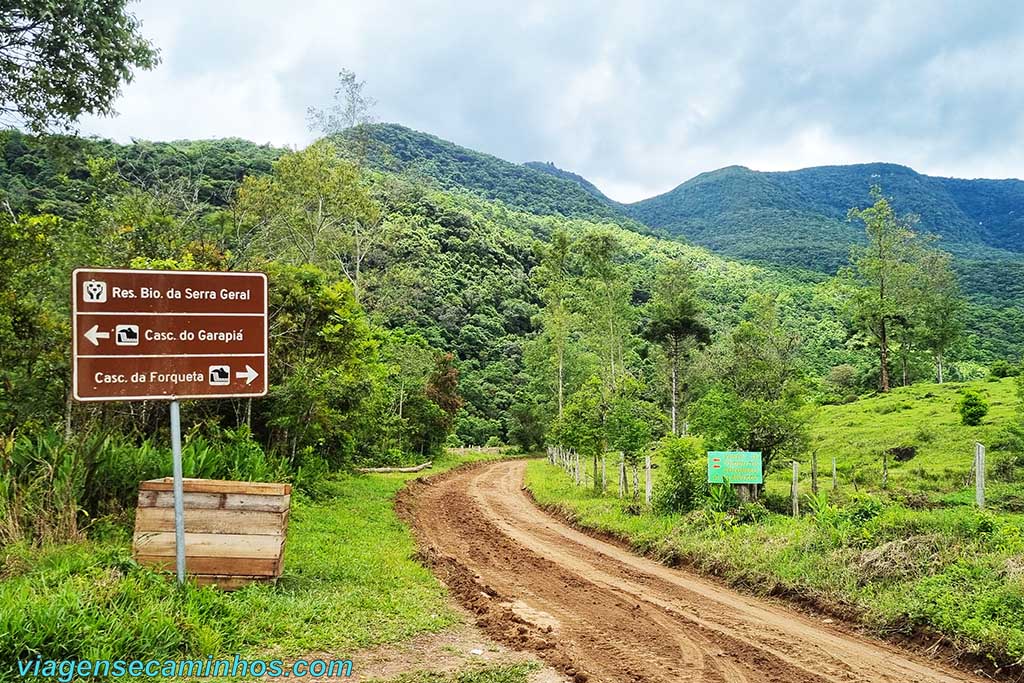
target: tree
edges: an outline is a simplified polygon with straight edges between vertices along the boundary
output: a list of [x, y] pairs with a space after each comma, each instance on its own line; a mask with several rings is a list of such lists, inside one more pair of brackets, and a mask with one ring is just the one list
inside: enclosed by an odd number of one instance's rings
[[778, 456], [799, 454], [806, 445], [808, 416], [799, 358], [800, 337], [787, 329], [781, 322], [775, 297], [755, 293], [744, 307], [745, 320], [736, 327], [730, 337], [731, 351], [716, 370], [720, 380], [689, 409], [694, 431], [702, 435], [709, 448], [722, 449], [737, 448], [761, 452], [764, 473]]
[[952, 267], [952, 257], [947, 253], [936, 250], [929, 250], [924, 254], [920, 264], [920, 291], [921, 339], [923, 344], [931, 353], [935, 364], [938, 384], [944, 382], [944, 362], [946, 352], [961, 335], [964, 324], [963, 320], [966, 304], [960, 293], [956, 274]]
[[562, 417], [564, 410], [566, 351], [573, 324], [573, 316], [567, 305], [568, 288], [570, 284], [570, 257], [571, 241], [565, 230], [556, 230], [552, 235], [550, 245], [544, 250], [540, 266], [538, 267], [537, 278], [542, 287], [541, 295], [546, 306], [542, 314], [543, 329], [552, 349], [556, 374], [556, 390], [558, 417]]
[[[664, 419], [663, 414], [652, 404], [641, 397], [638, 382], [626, 376], [622, 381], [619, 388], [609, 405], [606, 423], [607, 440], [609, 445], [622, 452], [624, 460], [629, 464], [633, 472], [634, 487], [633, 491], [634, 499], [638, 495], [637, 484], [640, 456], [663, 431]], [[595, 488], [600, 488], [597, 479], [597, 463], [595, 459], [594, 469]]]
[[604, 366], [607, 371], [606, 382], [609, 392], [615, 392], [620, 375], [625, 374], [625, 347], [633, 313], [629, 297], [630, 291], [615, 261], [619, 246], [615, 235], [608, 231], [600, 230], [587, 234], [583, 240], [584, 274], [583, 284], [587, 318], [593, 343], [604, 362]]
[[851, 209], [848, 214], [849, 220], [861, 220], [865, 225], [868, 241], [868, 246], [853, 248], [851, 252], [852, 268], [844, 269], [844, 274], [858, 284], [852, 301], [854, 321], [873, 337], [879, 353], [879, 382], [882, 393], [890, 391], [889, 356], [892, 328], [907, 317], [907, 294], [912, 291], [916, 266], [917, 244], [913, 230], [917, 217], [912, 215], [898, 217], [877, 185], [870, 189], [875, 205], [866, 209]]
[[463, 400], [459, 393], [459, 372], [454, 363], [454, 355], [450, 353], [443, 353], [437, 357], [433, 373], [427, 378], [426, 393], [427, 397], [437, 405], [447, 416], [444, 425], [449, 431], [454, 423], [454, 418], [463, 405]]
[[359, 165], [364, 162], [371, 146], [371, 135], [367, 126], [374, 122], [372, 111], [377, 101], [364, 93], [366, 82], [359, 80], [353, 71], [343, 68], [338, 75], [338, 83], [335, 89], [331, 106], [327, 109], [307, 108], [307, 121], [311, 130], [319, 132], [329, 137], [348, 132], [346, 150]]
[[572, 395], [566, 405], [564, 413], [554, 424], [551, 430], [550, 437], [553, 442], [575, 451], [584, 457], [593, 458], [595, 477], [595, 487], [600, 485], [597, 475], [598, 459], [606, 450], [607, 440], [605, 425], [608, 409], [608, 403], [604, 390], [604, 385], [599, 377], [593, 376], [577, 391]]
[[157, 50], [139, 34], [139, 22], [126, 10], [127, 0], [83, 0], [71, 3], [54, 0], [12, 0], [4, 3], [0, 11], [0, 117], [23, 122], [34, 132], [69, 128], [84, 114], [110, 115], [122, 84], [131, 82], [134, 68], [153, 69], [159, 61]]
[[658, 275], [651, 307], [651, 319], [648, 329], [648, 337], [662, 345], [670, 365], [671, 434], [678, 435], [677, 414], [679, 374], [679, 362], [685, 353], [688, 340], [698, 344], [706, 344], [710, 338], [710, 330], [699, 320], [699, 307], [693, 293], [688, 271], [683, 264], [677, 261], [671, 261], [662, 268]]
[[361, 277], [363, 264], [371, 250], [379, 243], [383, 234], [379, 208], [365, 187], [358, 167], [340, 157], [335, 146], [327, 140], [319, 140], [302, 151], [285, 155], [275, 162], [272, 176], [247, 176], [238, 191], [237, 207], [241, 215], [255, 226], [255, 235], [249, 245], [271, 257], [301, 263], [311, 263], [334, 272], [340, 271], [351, 282], [356, 300], [361, 301]]

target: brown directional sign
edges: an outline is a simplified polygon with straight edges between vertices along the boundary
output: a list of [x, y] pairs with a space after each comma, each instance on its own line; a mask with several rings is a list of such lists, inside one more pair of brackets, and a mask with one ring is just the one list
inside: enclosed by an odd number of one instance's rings
[[267, 392], [267, 277], [262, 273], [86, 269], [76, 269], [72, 277], [74, 398], [83, 401], [214, 398], [261, 396]]

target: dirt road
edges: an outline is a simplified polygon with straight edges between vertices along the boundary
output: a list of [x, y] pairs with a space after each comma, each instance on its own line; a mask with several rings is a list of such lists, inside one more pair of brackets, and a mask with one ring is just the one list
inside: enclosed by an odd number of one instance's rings
[[537, 508], [522, 490], [524, 461], [505, 461], [457, 471], [430, 481], [412, 483], [398, 499], [399, 511], [413, 522], [422, 551], [459, 599], [478, 616], [478, 623], [493, 636], [509, 644], [532, 650], [575, 681], [628, 682], [728, 681], [946, 683], [981, 680], [879, 642], [863, 638], [771, 602], [742, 595], [687, 572], [666, 567], [571, 529]]

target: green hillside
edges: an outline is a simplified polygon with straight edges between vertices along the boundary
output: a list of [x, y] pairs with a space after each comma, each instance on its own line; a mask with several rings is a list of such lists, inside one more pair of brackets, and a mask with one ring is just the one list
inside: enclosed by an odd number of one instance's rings
[[939, 245], [961, 258], [961, 267], [982, 293], [1000, 292], [972, 275], [985, 261], [990, 267], [1008, 267], [1019, 275], [1024, 242], [1021, 238], [1021, 213], [1024, 209], [1024, 181], [959, 180], [926, 176], [900, 165], [878, 163], [845, 166], [824, 166], [789, 172], [758, 172], [742, 167], [730, 167], [699, 175], [667, 193], [626, 206], [626, 212], [641, 222], [734, 257], [832, 272], [846, 262], [849, 246], [863, 240], [862, 230], [845, 220], [848, 208], [868, 205], [871, 185], [880, 185], [899, 213], [914, 213], [920, 217], [919, 230], [939, 237]]
[[[950, 492], [963, 488], [973, 461], [975, 443], [980, 442], [988, 446], [990, 468], [997, 472], [1005, 454], [1005, 428], [1010, 424], [1018, 405], [1014, 377], [999, 380], [941, 384], [923, 383], [895, 389], [889, 394], [863, 398], [849, 404], [822, 407], [811, 426], [811, 448], [817, 451], [822, 472], [827, 471], [834, 456], [846, 487], [856, 480], [862, 488], [877, 490], [881, 487], [882, 453], [896, 449], [902, 451], [904, 459], [898, 459], [891, 451], [888, 456], [889, 482], [893, 487], [938, 492]], [[966, 391], [977, 391], [989, 404], [989, 412], [979, 426], [965, 426], [957, 409]], [[1000, 487], [998, 479], [992, 485]]]
[[545, 162], [514, 164], [402, 126], [382, 124], [367, 127], [374, 142], [371, 153], [378, 168], [424, 179], [443, 189], [462, 189], [536, 215], [558, 215], [616, 222], [635, 231], [679, 238], [731, 258], [832, 274], [848, 262], [850, 246], [863, 241], [863, 228], [846, 220], [847, 210], [868, 205], [870, 186], [879, 184], [899, 212], [919, 213], [921, 230], [938, 236], [940, 248], [957, 255], [956, 266], [965, 290], [976, 300], [1001, 310], [1010, 302], [1024, 300], [1024, 240], [1020, 239], [1024, 208], [1024, 181], [964, 180], [924, 176], [904, 166], [884, 163], [818, 167], [789, 172], [762, 173], [738, 165], [701, 174], [667, 193], [629, 205], [616, 204], [585, 178]]
[[497, 200], [511, 207], [539, 215], [562, 215], [568, 217], [599, 219], [624, 219], [622, 212], [576, 182], [528, 165], [516, 164], [460, 146], [432, 135], [394, 124], [373, 124], [351, 131], [347, 135], [368, 135], [378, 144], [370, 146], [370, 153], [377, 167], [387, 171], [396, 171], [434, 181], [442, 189], [465, 189], [491, 200]]
[[603, 202], [613, 205], [617, 204], [603, 194], [594, 184], [577, 174], [560, 168], [556, 166], [551, 162], [524, 162], [524, 166], [546, 173], [559, 178], [573, 182], [579, 185], [586, 191]]
[[[683, 243], [639, 234], [634, 222], [535, 215], [547, 203], [577, 197], [581, 213], [593, 209], [599, 201], [573, 181], [515, 165], [397, 126], [374, 126], [375, 136], [395, 146], [376, 151], [382, 160], [404, 158], [400, 173], [374, 174], [367, 181], [379, 204], [387, 235], [366, 263], [364, 303], [374, 320], [388, 329], [413, 331], [434, 348], [453, 352], [458, 362], [465, 401], [456, 429], [460, 443], [508, 440], [522, 419], [521, 408], [530, 403], [532, 375], [527, 359], [532, 341], [540, 331], [541, 293], [535, 276], [541, 252], [554, 230], [565, 230], [576, 243], [577, 271], [587, 238], [603, 231], [614, 238], [617, 265], [632, 291], [633, 310], [627, 315], [638, 371], [657, 386], [656, 347], [642, 336], [650, 315], [646, 308], [659, 264], [675, 258], [690, 266], [706, 318], [714, 333], [721, 337], [739, 320], [743, 303], [754, 292], [777, 294], [786, 323], [799, 332], [806, 370], [813, 384], [839, 364], [862, 368], [862, 380], [870, 386], [871, 351], [863, 347], [843, 310], [843, 295], [823, 275], [807, 271], [741, 263]], [[121, 178], [155, 196], [162, 221], [173, 227], [185, 219], [179, 231], [238, 253], [236, 214], [224, 210], [233, 200], [238, 180], [267, 174], [282, 150], [238, 140], [191, 141], [121, 145], [102, 140], [38, 139], [9, 131], [0, 136], [0, 197], [17, 213], [53, 214], [74, 221], [108, 191], [90, 159], [109, 158]], [[968, 308], [966, 335], [955, 352], [953, 372], [978, 373], [979, 366], [998, 358], [1019, 358], [1024, 348], [1024, 310], [1012, 301], [993, 298]], [[758, 174], [737, 167], [703, 175], [687, 187], [704, 212], [725, 214], [754, 210], [751, 196], [740, 192], [700, 192], [702, 185], [758, 183], [772, 203], [784, 207], [786, 195]], [[999, 269], [978, 275], [982, 284], [998, 283], [1001, 297], [1011, 296], [1024, 282]], [[922, 380], [930, 372], [927, 359], [917, 358], [913, 376]], [[481, 184], [485, 178], [503, 199], [500, 204], [486, 198]], [[152, 255], [171, 253], [148, 244], [140, 246]], [[86, 252], [70, 256], [78, 266], [90, 258]], [[138, 221], [131, 213], [109, 220]], [[809, 248], [818, 242], [809, 239], [793, 249]], [[57, 303], [64, 306], [64, 294], [58, 291]], [[521, 208], [511, 206], [518, 195]]]

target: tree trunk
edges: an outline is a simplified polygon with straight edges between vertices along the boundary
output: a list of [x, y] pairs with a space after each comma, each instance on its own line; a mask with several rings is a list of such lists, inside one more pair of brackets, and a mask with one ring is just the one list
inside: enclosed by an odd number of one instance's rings
[[674, 351], [672, 361], [671, 388], [671, 428], [673, 436], [678, 435], [677, 422], [677, 385], [678, 363], [678, 353]]
[[944, 380], [943, 369], [943, 356], [940, 350], [936, 355], [938, 374], [938, 383], [942, 384]]
[[558, 416], [562, 418], [564, 405], [564, 349], [560, 343], [557, 354], [558, 358]]
[[888, 341], [885, 320], [883, 317], [880, 326], [880, 334], [879, 338], [880, 344], [880, 368], [881, 390], [884, 394], [890, 391], [890, 384], [888, 368]]

